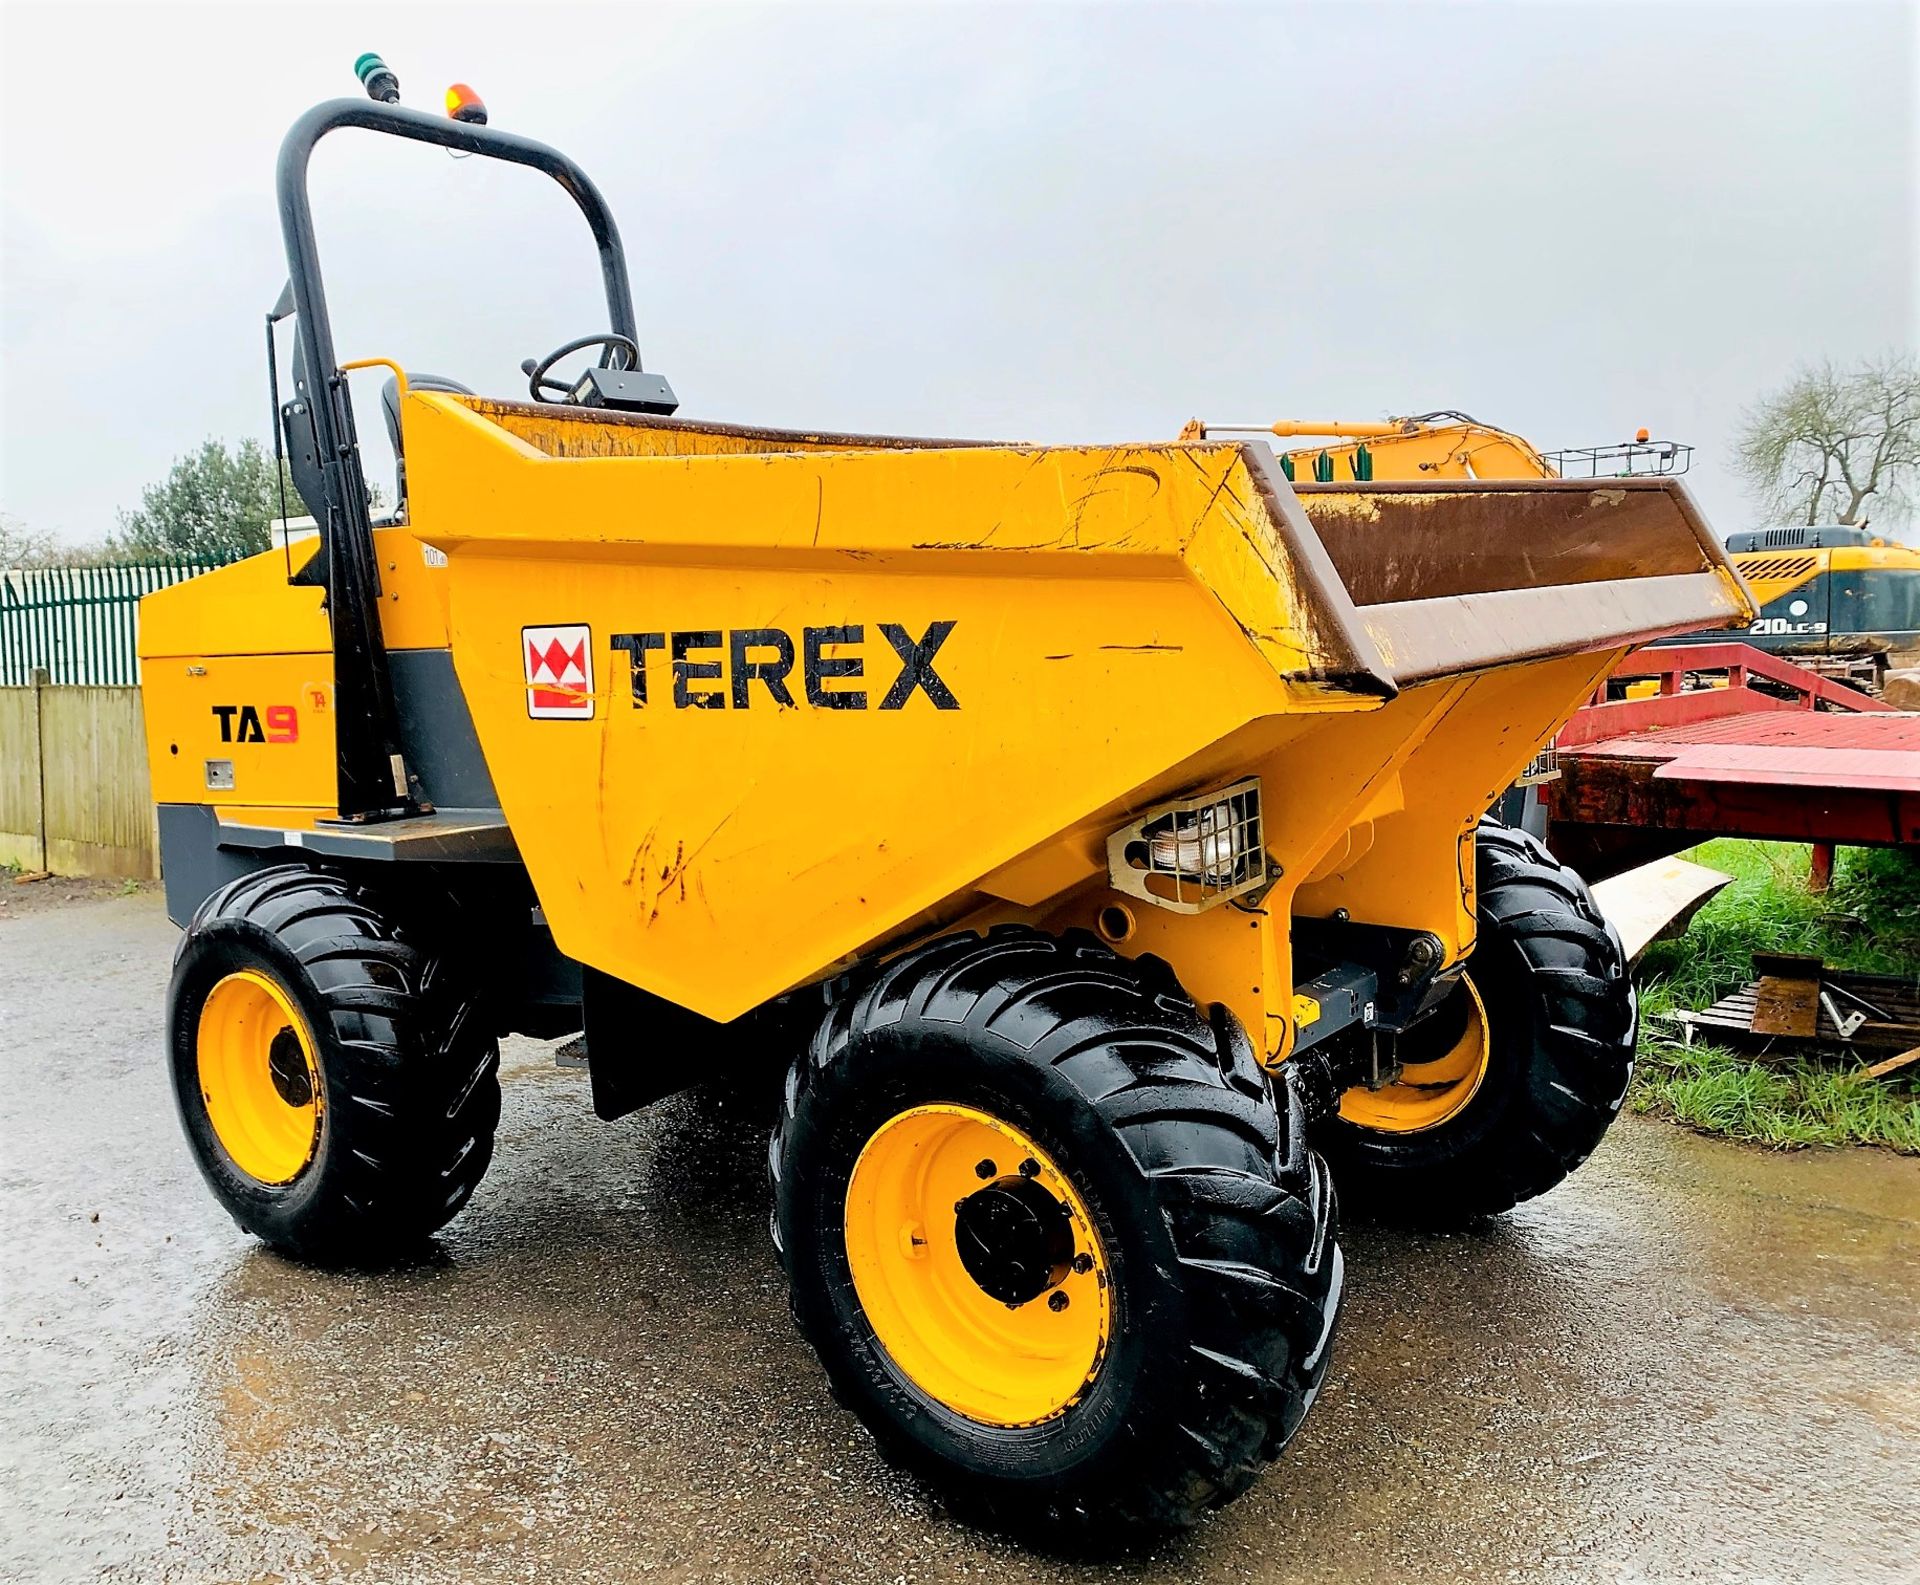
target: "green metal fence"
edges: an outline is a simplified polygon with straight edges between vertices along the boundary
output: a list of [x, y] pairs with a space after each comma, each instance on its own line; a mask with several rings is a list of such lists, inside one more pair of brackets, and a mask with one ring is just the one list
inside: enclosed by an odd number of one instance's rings
[[210, 570], [217, 564], [182, 560], [110, 565], [21, 569], [0, 573], [0, 686], [30, 685], [37, 669], [45, 669], [54, 685], [133, 686], [139, 682], [136, 648], [138, 600], [146, 594]]

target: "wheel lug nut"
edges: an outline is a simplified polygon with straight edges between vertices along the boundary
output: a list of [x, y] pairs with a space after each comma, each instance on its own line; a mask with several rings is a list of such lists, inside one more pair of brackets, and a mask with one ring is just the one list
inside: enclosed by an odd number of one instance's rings
[[984, 1180], [990, 1179], [996, 1176], [998, 1170], [995, 1162], [990, 1159], [984, 1159], [977, 1163], [975, 1170], [977, 1176]]
[[1079, 1274], [1084, 1274], [1092, 1270], [1093, 1260], [1090, 1254], [1083, 1252], [1075, 1255], [1072, 1263], [1074, 1271]]
[[1049, 1309], [1056, 1313], [1063, 1311], [1068, 1307], [1070, 1301], [1066, 1293], [1056, 1290], [1049, 1296], [1048, 1303]]
[[1040, 1169], [1038, 1162], [1033, 1157], [1028, 1157], [1020, 1163], [1017, 1170], [1020, 1176], [1030, 1179], [1038, 1176]]

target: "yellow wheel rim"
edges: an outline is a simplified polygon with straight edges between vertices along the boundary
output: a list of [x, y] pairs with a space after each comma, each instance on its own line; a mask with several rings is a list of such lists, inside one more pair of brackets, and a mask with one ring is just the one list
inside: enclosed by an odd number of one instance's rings
[[979, 1110], [957, 1105], [929, 1105], [906, 1110], [884, 1123], [864, 1145], [850, 1179], [845, 1208], [845, 1239], [854, 1286], [870, 1326], [897, 1368], [921, 1391], [960, 1415], [997, 1426], [1031, 1426], [1059, 1416], [1083, 1395], [1098, 1373], [1111, 1328], [1112, 1293], [1106, 1261], [1086, 1203], [1051, 1158], [1020, 1130]]
[[1454, 1042], [1429, 1060], [1405, 1062], [1399, 1080], [1376, 1091], [1360, 1085], [1343, 1092], [1339, 1109], [1341, 1117], [1356, 1125], [1386, 1132], [1406, 1133], [1432, 1128], [1454, 1116], [1470, 1102], [1484, 1080], [1489, 1058], [1488, 1024], [1484, 1002], [1470, 978], [1462, 976], [1461, 984], [1466, 1003], [1465, 1028]]
[[311, 1032], [285, 990], [266, 975], [250, 970], [231, 973], [215, 985], [202, 1006], [197, 1035], [197, 1076], [211, 1126], [222, 1147], [241, 1172], [265, 1185], [285, 1184], [296, 1178], [312, 1158], [317, 1144], [324, 1099]]

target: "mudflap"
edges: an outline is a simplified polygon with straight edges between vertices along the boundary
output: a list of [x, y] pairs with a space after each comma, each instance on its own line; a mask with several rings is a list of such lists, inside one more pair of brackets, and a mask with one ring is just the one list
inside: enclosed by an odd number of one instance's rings
[[764, 1071], [770, 1083], [777, 1082], [802, 1034], [818, 1017], [818, 1006], [795, 1009], [799, 996], [779, 998], [732, 1021], [721, 1023], [595, 969], [582, 970], [582, 1008], [585, 1062], [590, 1074], [594, 1112], [601, 1120], [614, 1120], [691, 1086], [715, 1079], [737, 1080]]

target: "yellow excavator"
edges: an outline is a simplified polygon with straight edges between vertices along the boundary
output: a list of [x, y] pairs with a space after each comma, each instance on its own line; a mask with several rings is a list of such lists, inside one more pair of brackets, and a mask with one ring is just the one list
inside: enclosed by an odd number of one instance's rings
[[[1760, 609], [1745, 635], [1745, 642], [1870, 692], [1878, 692], [1892, 655], [1920, 649], [1920, 551], [1859, 526], [1828, 524], [1781, 526], [1733, 532], [1725, 540], [1733, 565], [1746, 580]], [[1194, 441], [1225, 434], [1255, 433], [1322, 444], [1280, 451], [1279, 466], [1286, 477], [1304, 482], [1672, 476], [1688, 472], [1693, 447], [1638, 432], [1632, 441], [1543, 453], [1524, 439], [1453, 410], [1374, 422], [1285, 421], [1268, 425], [1218, 425], [1192, 420], [1180, 438]], [[1697, 633], [1663, 641], [1673, 643], [1698, 639]]]
[[1644, 428], [1630, 442], [1541, 453], [1526, 439], [1454, 410], [1437, 411], [1370, 422], [1288, 420], [1270, 424], [1216, 424], [1190, 419], [1179, 438], [1191, 442], [1229, 434], [1268, 434], [1285, 439], [1317, 439], [1323, 444], [1280, 451], [1280, 470], [1291, 480], [1316, 483], [1477, 479], [1658, 477], [1683, 475], [1690, 469], [1692, 446], [1651, 437]]

